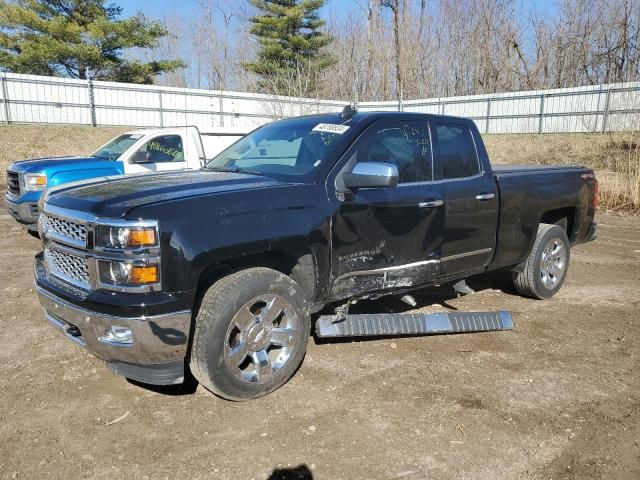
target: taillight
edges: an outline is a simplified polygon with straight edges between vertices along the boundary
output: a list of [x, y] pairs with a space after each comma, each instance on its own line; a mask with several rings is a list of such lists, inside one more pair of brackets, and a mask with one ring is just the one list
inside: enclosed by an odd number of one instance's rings
[[597, 178], [594, 177], [595, 182], [594, 183], [593, 203], [594, 209], [598, 209], [599, 199], [599, 184]]

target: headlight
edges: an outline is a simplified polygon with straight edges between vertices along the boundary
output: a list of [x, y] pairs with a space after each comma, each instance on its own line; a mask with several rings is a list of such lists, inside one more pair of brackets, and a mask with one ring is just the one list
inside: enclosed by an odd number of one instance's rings
[[125, 226], [97, 225], [95, 243], [96, 247], [120, 249], [147, 247], [154, 247], [158, 246], [158, 239], [157, 228], [155, 225], [147, 226], [139, 226], [139, 225]]
[[24, 185], [25, 191], [41, 191], [47, 188], [47, 178], [46, 174], [42, 173], [24, 173]]
[[102, 260], [98, 260], [98, 275], [100, 286], [117, 290], [122, 289], [139, 289], [142, 287], [159, 287], [160, 283], [160, 274], [158, 264], [152, 264], [138, 265], [130, 263]]
[[122, 292], [147, 292], [160, 290], [161, 284], [159, 248], [159, 232], [157, 220], [142, 220], [100, 219], [94, 224], [93, 232], [94, 236], [94, 252], [101, 252], [97, 255], [95, 268], [97, 287]]

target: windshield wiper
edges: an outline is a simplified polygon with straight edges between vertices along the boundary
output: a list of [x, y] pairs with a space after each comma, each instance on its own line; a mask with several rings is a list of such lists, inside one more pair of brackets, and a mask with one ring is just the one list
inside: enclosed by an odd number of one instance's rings
[[220, 172], [236, 173], [240, 173], [260, 176], [264, 176], [264, 174], [260, 172], [249, 170], [244, 169], [237, 167], [204, 167], [205, 170]]

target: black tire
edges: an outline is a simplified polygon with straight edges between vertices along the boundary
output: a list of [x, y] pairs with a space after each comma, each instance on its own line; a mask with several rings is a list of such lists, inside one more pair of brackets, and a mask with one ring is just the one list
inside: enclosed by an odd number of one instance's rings
[[[565, 230], [558, 225], [540, 224], [534, 244], [521, 272], [513, 272], [513, 282], [516, 289], [523, 296], [539, 299], [548, 299], [557, 293], [564, 283], [570, 262], [570, 245]], [[552, 252], [556, 250], [556, 246], [560, 248], [553, 256], [558, 255], [552, 262], [548, 257], [544, 258], [545, 252]], [[561, 268], [557, 267], [562, 263]], [[560, 256], [562, 252], [565, 256]]]
[[[215, 394], [226, 399], [237, 401], [249, 400], [268, 394], [285, 384], [294, 374], [303, 360], [310, 332], [310, 316], [307, 301], [302, 290], [290, 277], [271, 269], [259, 267], [243, 270], [224, 277], [211, 286], [205, 294], [196, 317], [190, 363], [191, 372], [202, 385]], [[277, 339], [287, 338], [283, 346], [272, 344]], [[275, 312], [282, 306], [281, 313], [275, 316]]]

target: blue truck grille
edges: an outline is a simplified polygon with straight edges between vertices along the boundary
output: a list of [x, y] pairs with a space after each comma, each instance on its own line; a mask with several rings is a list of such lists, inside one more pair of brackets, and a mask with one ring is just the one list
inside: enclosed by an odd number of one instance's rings
[[11, 171], [7, 171], [7, 179], [8, 193], [15, 196], [20, 196], [20, 177], [19, 173]]

